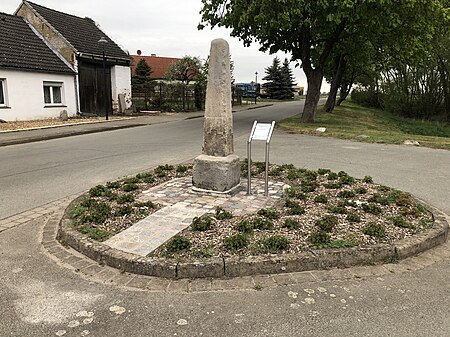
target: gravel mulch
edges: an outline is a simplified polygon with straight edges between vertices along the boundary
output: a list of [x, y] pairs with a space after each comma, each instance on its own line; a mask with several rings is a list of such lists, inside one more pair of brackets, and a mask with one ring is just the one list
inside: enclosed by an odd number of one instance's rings
[[46, 127], [50, 127], [67, 125], [85, 123], [92, 123], [101, 121], [106, 119], [104, 117], [92, 117], [88, 118], [70, 118], [66, 121], [62, 121], [61, 119], [57, 118], [52, 118], [39, 120], [23, 121], [12, 121], [4, 123], [0, 123], [0, 131], [9, 131], [25, 129], [29, 129]]
[[[283, 181], [292, 187], [285, 191], [284, 197], [273, 208], [259, 210], [256, 215], [241, 217], [233, 216], [226, 210], [218, 209], [213, 213], [195, 219], [190, 227], [153, 252], [150, 256], [179, 258], [204, 257], [224, 257], [232, 255], [249, 255], [294, 253], [314, 249], [337, 248], [371, 245], [379, 243], [390, 243], [418, 233], [432, 226], [433, 222], [432, 215], [409, 194], [381, 185], [373, 183], [372, 178], [356, 179], [343, 172], [335, 173], [325, 169], [314, 171], [296, 168], [291, 165], [272, 165], [270, 171], [270, 179], [274, 181]], [[138, 203], [133, 199], [143, 191], [175, 177], [192, 175], [191, 167], [181, 165], [177, 167], [163, 165], [152, 171], [93, 188], [86, 197], [72, 212], [75, 225], [82, 232], [101, 241], [127, 228], [158, 209], [159, 205]], [[263, 178], [264, 164], [254, 163], [253, 176]], [[99, 216], [98, 204], [104, 205], [105, 217]], [[242, 163], [242, 175], [246, 176], [246, 163]]]

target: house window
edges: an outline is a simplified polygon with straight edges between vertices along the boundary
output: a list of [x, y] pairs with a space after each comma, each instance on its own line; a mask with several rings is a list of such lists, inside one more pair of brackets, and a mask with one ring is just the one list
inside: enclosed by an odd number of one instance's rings
[[0, 79], [0, 107], [5, 106], [7, 105], [6, 98], [6, 80], [4, 79]]
[[45, 105], [62, 105], [63, 103], [63, 83], [55, 82], [44, 82], [43, 88], [44, 92], [44, 99]]

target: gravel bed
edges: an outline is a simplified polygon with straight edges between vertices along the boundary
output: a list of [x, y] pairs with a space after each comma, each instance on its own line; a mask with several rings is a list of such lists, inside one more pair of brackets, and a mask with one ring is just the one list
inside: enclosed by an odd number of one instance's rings
[[[182, 259], [196, 257], [225, 257], [233, 255], [250, 255], [296, 253], [313, 249], [354, 247], [393, 242], [418, 233], [432, 226], [433, 222], [432, 215], [409, 194], [381, 185], [373, 183], [371, 177], [356, 179], [343, 172], [336, 173], [323, 169], [316, 171], [295, 168], [291, 165], [271, 165], [269, 178], [273, 181], [282, 181], [291, 186], [273, 208], [258, 211], [259, 214], [241, 217], [233, 216], [229, 219], [219, 220], [226, 210], [218, 209], [215, 212], [193, 220], [201, 224], [207, 223], [202, 230], [194, 230], [192, 225], [149, 255], [153, 256]], [[143, 191], [176, 177], [192, 175], [192, 167], [183, 165], [176, 167], [164, 165], [150, 172], [127, 178], [92, 189], [86, 199], [108, 204], [111, 216], [99, 223], [94, 222], [81, 216], [73, 216], [75, 226], [88, 235], [101, 241], [128, 228], [135, 223], [158, 209], [160, 205], [144, 205], [134, 201], [123, 204], [117, 202], [125, 193], [135, 197]], [[251, 175], [263, 179], [264, 164], [254, 163], [255, 170]], [[120, 209], [128, 206], [129, 213], [119, 215]], [[135, 185], [133, 191], [123, 191], [130, 183]], [[242, 176], [246, 176], [246, 163], [242, 162]]]

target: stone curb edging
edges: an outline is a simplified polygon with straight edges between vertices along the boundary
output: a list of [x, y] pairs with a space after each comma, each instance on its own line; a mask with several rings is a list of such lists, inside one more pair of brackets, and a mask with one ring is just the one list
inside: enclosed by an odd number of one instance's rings
[[434, 223], [432, 228], [424, 232], [391, 244], [381, 244], [372, 246], [341, 249], [316, 250], [294, 254], [262, 256], [196, 259], [183, 261], [173, 261], [161, 258], [143, 257], [117, 250], [88, 238], [74, 229], [68, 216], [68, 212], [78, 199], [77, 197], [66, 209], [64, 215], [60, 220], [56, 239], [69, 246], [102, 265], [106, 265], [128, 273], [172, 279], [221, 278], [240, 277], [254, 275], [287, 273], [346, 267], [379, 263], [390, 260], [403, 259], [423, 252], [446, 242], [448, 235], [448, 223], [444, 214], [432, 206], [420, 200], [433, 215]]

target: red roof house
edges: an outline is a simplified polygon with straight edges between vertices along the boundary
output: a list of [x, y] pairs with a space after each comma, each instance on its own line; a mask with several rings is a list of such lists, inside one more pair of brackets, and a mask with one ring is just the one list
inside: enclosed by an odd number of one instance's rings
[[168, 71], [170, 65], [180, 60], [179, 58], [159, 57], [153, 54], [151, 56], [137, 55], [131, 55], [132, 59], [131, 67], [132, 77], [135, 73], [135, 68], [138, 63], [143, 58], [151, 68], [152, 72], [150, 77], [153, 79], [163, 79]]

